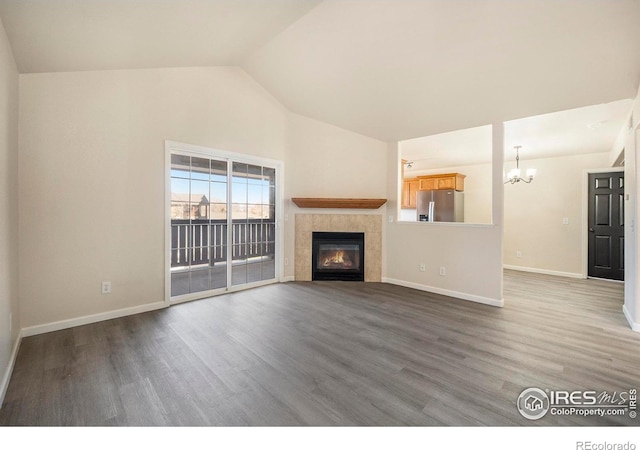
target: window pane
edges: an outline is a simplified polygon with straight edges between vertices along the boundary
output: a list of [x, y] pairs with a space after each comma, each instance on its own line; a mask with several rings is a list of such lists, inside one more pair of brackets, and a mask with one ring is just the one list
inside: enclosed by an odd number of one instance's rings
[[226, 222], [219, 222], [217, 221], [210, 224], [210, 245], [215, 246], [223, 246], [227, 244], [227, 227]]
[[193, 245], [191, 265], [209, 264], [209, 237], [208, 232], [209, 230], [208, 223], [202, 224], [191, 224], [191, 230]]
[[173, 177], [190, 178], [190, 157], [182, 155], [172, 154], [171, 157], [171, 176]]
[[227, 207], [226, 203], [210, 203], [209, 217], [211, 220], [215, 220], [217, 221], [222, 220], [226, 220], [227, 216]]
[[232, 284], [233, 286], [247, 283], [246, 270], [246, 264], [241, 265], [235, 266], [232, 267]]
[[201, 269], [191, 270], [190, 275], [190, 293], [205, 291], [210, 289], [210, 272], [208, 268]]
[[276, 178], [275, 169], [266, 167], [263, 168], [263, 173], [264, 177], [268, 182], [269, 186], [275, 188], [276, 183], [275, 185]]
[[246, 204], [234, 204], [236, 203], [232, 204], [232, 219], [233, 221], [246, 220], [247, 218], [247, 208]]
[[259, 185], [253, 184], [249, 184], [248, 187], [248, 198], [247, 202], [249, 203], [256, 204], [263, 203], [262, 196], [262, 187]]
[[192, 180], [191, 183], [191, 219], [208, 219], [209, 193], [209, 183], [205, 181]]
[[268, 214], [264, 213], [266, 214], [265, 218], [270, 221], [275, 221], [275, 205], [269, 205], [268, 208]]
[[262, 244], [262, 255], [263, 259], [265, 259], [270, 260], [275, 258], [275, 247], [274, 242], [266, 242]]
[[247, 207], [247, 218], [251, 220], [252, 219], [262, 219], [263, 217], [263, 206], [260, 204], [249, 204]]
[[248, 165], [247, 167], [247, 171], [248, 183], [251, 184], [258, 184], [258, 185], [262, 184], [262, 166]]
[[247, 183], [247, 164], [234, 162], [232, 166], [233, 168], [232, 174], [233, 182], [238, 182]]
[[209, 167], [209, 159], [200, 158], [192, 157], [191, 164], [191, 178], [195, 179], [208, 181], [209, 179], [210, 168]]
[[210, 248], [210, 266], [214, 266], [226, 265], [227, 251], [227, 247], [222, 245], [215, 245]]
[[178, 221], [172, 221], [172, 248], [189, 248], [191, 245], [191, 236], [190, 225], [188, 220], [182, 220]]
[[227, 161], [221, 161], [211, 160], [210, 165], [211, 163], [211, 180], [214, 181], [227, 183]]
[[189, 191], [189, 180], [177, 178], [171, 178], [171, 219], [189, 219], [189, 204], [190, 200]]
[[171, 296], [175, 296], [182, 295], [189, 293], [189, 271], [183, 271], [181, 272], [171, 272]]
[[190, 218], [189, 213], [189, 202], [181, 202], [172, 200], [171, 205], [171, 220], [187, 220]]
[[269, 204], [274, 205], [276, 204], [276, 191], [274, 187], [271, 187], [269, 193]]
[[234, 182], [232, 186], [232, 203], [241, 204], [247, 204], [247, 184], [243, 182]]
[[275, 261], [271, 260], [272, 261], [263, 262], [262, 265], [262, 280], [269, 280], [275, 278]]
[[243, 244], [239, 244], [237, 245], [232, 245], [233, 251], [232, 257], [233, 261], [233, 265], [238, 263], [242, 264], [246, 262], [247, 250], [247, 246]]
[[264, 224], [266, 237], [265, 241], [268, 242], [275, 242], [275, 223], [271, 222], [265, 222]]
[[209, 200], [213, 203], [227, 203], [227, 183], [211, 182], [210, 185], [210, 195]]
[[190, 258], [191, 253], [190, 249], [184, 248], [177, 248], [172, 250], [171, 258], [172, 264], [172, 268], [178, 268], [182, 267], [187, 268], [190, 264], [191, 259]]
[[171, 185], [172, 199], [179, 194], [184, 195], [184, 197], [178, 199], [181, 201], [187, 201], [189, 200], [188, 196], [190, 188], [190, 183], [188, 179], [186, 179], [171, 177]]
[[248, 263], [246, 268], [247, 276], [247, 283], [256, 282], [262, 280], [262, 264], [259, 262]]
[[275, 189], [265, 185], [265, 186], [262, 187], [262, 203], [265, 204], [275, 204]]
[[227, 286], [227, 276], [226, 263], [221, 265], [215, 266], [212, 268], [210, 270], [211, 289], [216, 289], [223, 288]]

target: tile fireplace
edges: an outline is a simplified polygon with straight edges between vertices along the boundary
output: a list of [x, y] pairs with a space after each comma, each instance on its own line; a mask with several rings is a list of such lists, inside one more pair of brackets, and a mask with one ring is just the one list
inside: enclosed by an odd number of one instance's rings
[[[295, 281], [313, 281], [313, 268], [318, 265], [313, 256], [313, 234], [318, 232], [341, 233], [358, 233], [364, 235], [363, 247], [365, 256], [360, 255], [360, 264], [363, 271], [365, 282], [381, 282], [382, 269], [382, 238], [383, 216], [378, 214], [313, 214], [295, 213]], [[330, 260], [325, 263], [329, 265], [342, 264], [338, 255], [335, 261]], [[343, 252], [342, 260], [345, 257]]]

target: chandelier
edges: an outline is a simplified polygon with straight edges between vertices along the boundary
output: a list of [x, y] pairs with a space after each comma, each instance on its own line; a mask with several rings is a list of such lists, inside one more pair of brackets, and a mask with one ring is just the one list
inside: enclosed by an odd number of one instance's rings
[[511, 169], [507, 174], [507, 178], [504, 184], [508, 183], [513, 184], [520, 182], [531, 183], [534, 178], [536, 173], [536, 169], [531, 168], [526, 170], [526, 174], [525, 178], [521, 178], [521, 171], [519, 167], [519, 150], [522, 146], [515, 146], [514, 148], [516, 151], [516, 168]]

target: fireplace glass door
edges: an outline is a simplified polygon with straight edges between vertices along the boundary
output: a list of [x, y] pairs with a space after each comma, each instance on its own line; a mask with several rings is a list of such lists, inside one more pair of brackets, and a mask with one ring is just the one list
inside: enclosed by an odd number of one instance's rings
[[312, 280], [321, 280], [364, 281], [364, 233], [313, 232], [312, 237]]

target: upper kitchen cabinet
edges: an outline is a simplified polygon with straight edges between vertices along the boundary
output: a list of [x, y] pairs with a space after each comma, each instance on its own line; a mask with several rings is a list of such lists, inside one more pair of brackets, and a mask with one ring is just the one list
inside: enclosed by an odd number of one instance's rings
[[453, 189], [457, 191], [464, 191], [464, 180], [466, 176], [460, 173], [448, 173], [446, 174], [438, 174], [421, 176], [417, 177], [419, 184], [418, 190], [440, 190]]
[[403, 180], [402, 199], [401, 207], [407, 209], [415, 209], [416, 207], [417, 191], [419, 190], [420, 182], [418, 178], [412, 178]]

